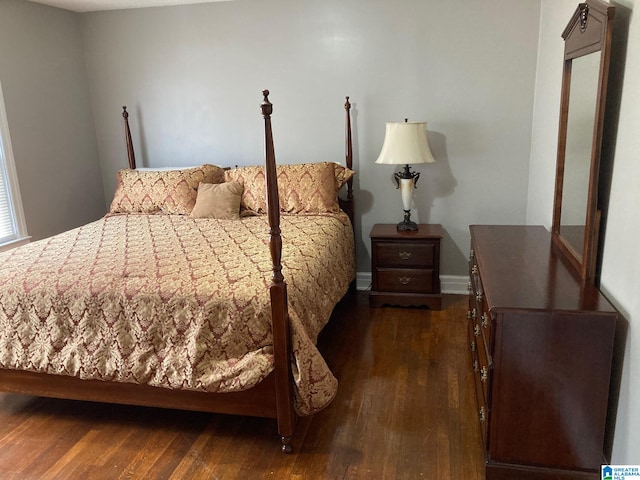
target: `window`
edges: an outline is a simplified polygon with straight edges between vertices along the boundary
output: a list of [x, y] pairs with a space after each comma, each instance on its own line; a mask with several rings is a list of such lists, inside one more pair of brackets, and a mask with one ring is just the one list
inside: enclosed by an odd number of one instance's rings
[[0, 251], [26, 242], [28, 239], [14, 162], [1, 84], [0, 85]]

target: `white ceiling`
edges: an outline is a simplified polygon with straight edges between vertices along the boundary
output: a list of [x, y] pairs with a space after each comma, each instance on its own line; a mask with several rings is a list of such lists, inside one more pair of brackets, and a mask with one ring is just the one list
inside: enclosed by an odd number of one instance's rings
[[228, 1], [233, 0], [29, 0], [31, 1], [77, 12], [84, 12], [123, 9], [149, 7], [175, 5], [179, 5]]

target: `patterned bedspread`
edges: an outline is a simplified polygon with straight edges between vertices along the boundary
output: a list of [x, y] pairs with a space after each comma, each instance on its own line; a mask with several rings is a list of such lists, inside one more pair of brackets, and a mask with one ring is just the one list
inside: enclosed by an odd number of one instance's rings
[[[268, 247], [268, 225], [265, 215], [237, 220], [192, 219], [184, 215], [113, 215], [71, 231], [0, 254], [0, 367], [95, 379], [146, 384], [166, 388], [218, 392], [240, 391], [258, 383], [274, 369], [268, 286], [271, 278], [271, 260]], [[337, 382], [315, 346], [317, 336], [355, 275], [353, 233], [342, 215], [282, 215], [281, 224], [283, 243], [283, 272], [288, 288], [297, 412], [306, 416], [326, 406], [336, 394]]]

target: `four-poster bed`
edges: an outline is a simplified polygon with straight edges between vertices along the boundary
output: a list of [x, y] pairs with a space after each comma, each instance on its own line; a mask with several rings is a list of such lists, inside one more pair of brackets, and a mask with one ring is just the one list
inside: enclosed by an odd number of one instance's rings
[[[276, 418], [283, 451], [289, 453], [298, 414], [311, 414], [328, 404], [335, 394], [336, 382], [315, 347], [315, 340], [335, 305], [354, 281], [352, 155], [349, 97], [346, 101], [346, 168], [331, 163], [276, 167], [271, 124], [272, 105], [265, 90], [261, 107], [265, 130], [265, 168], [224, 170], [211, 166], [156, 177], [167, 183], [178, 177], [176, 192], [189, 180], [211, 185], [245, 181], [242, 205], [250, 210], [250, 175], [256, 174], [266, 190], [266, 205], [236, 220], [197, 218], [184, 214], [179, 204], [151, 205], [149, 190], [137, 199], [147, 210], [127, 211], [135, 201], [135, 191], [146, 178], [137, 172], [126, 106], [123, 111], [129, 171], [121, 172], [110, 214], [100, 221], [4, 254], [2, 271], [7, 276], [0, 281], [0, 391], [73, 399]], [[286, 189], [322, 177], [328, 171], [335, 194], [335, 207], [323, 190], [302, 205], [292, 205], [299, 192], [289, 198]], [[303, 240], [330, 227], [336, 231], [329, 255], [319, 265], [308, 263], [313, 256]], [[121, 245], [116, 238], [142, 238], [140, 246]], [[248, 265], [255, 265], [257, 279], [247, 280]], [[347, 199], [338, 198], [338, 189], [347, 184]], [[41, 260], [53, 252], [60, 252], [49, 264]], [[266, 301], [249, 287], [265, 290]], [[219, 301], [209, 296], [213, 290], [225, 298]], [[104, 344], [118, 344], [118, 350], [110, 352]], [[99, 247], [86, 239], [100, 237]], [[268, 228], [268, 250], [262, 247]], [[72, 270], [74, 263], [91, 266]], [[283, 240], [282, 221], [289, 236]], [[215, 274], [206, 270], [223, 265]], [[214, 284], [213, 276], [227, 279]], [[246, 343], [252, 346], [246, 351], [239, 348]], [[108, 338], [99, 337], [98, 332], [107, 332]], [[224, 311], [218, 319], [212, 312]], [[324, 285], [343, 284], [334, 289]], [[213, 356], [219, 349], [223, 358]]]

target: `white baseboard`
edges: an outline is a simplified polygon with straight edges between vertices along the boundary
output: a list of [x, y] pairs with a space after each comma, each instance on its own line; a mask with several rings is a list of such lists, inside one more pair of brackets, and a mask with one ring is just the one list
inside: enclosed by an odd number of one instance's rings
[[[460, 294], [464, 295], [468, 294], [468, 285], [469, 279], [467, 276], [441, 275], [440, 279], [441, 283], [441, 291], [445, 294]], [[365, 291], [370, 289], [371, 286], [372, 276], [371, 272], [358, 272], [356, 275], [356, 286], [357, 290]]]
[[458, 294], [467, 295], [468, 293], [469, 276], [441, 275], [440, 277], [442, 293], [449, 294]]
[[372, 276], [371, 272], [356, 272], [356, 289], [359, 291], [366, 291], [371, 289]]

